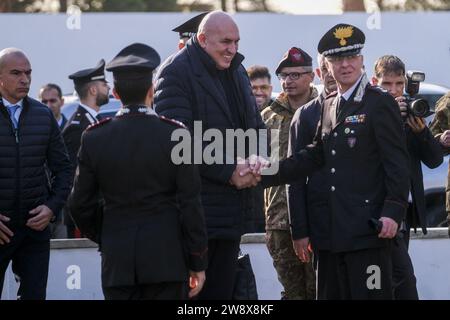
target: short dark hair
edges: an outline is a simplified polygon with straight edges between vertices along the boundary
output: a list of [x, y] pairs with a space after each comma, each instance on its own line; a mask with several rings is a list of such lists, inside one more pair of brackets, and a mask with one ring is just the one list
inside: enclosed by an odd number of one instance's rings
[[152, 76], [147, 78], [143, 78], [138, 81], [130, 79], [119, 80], [115, 79], [114, 82], [114, 86], [115, 90], [119, 96], [121, 101], [125, 105], [136, 104], [140, 104], [144, 102], [149, 89], [153, 86], [152, 80]]
[[380, 78], [387, 74], [404, 75], [406, 74], [405, 69], [405, 65], [402, 61], [401, 59], [396, 56], [392, 55], [385, 55], [381, 57], [375, 62], [374, 70], [376, 78]]
[[42, 87], [40, 92], [49, 90], [53, 89], [57, 91], [58, 95], [58, 96], [61, 100], [62, 96], [62, 92], [61, 88], [57, 85], [53, 83], [48, 83], [43, 86]]
[[79, 83], [74, 86], [79, 98], [82, 99], [86, 98], [88, 94], [89, 89], [92, 82], [86, 82], [84, 83]]
[[253, 65], [247, 69], [247, 73], [251, 81], [252, 80], [253, 80], [261, 78], [268, 78], [270, 84], [271, 80], [271, 76], [267, 67], [262, 66], [258, 65]]

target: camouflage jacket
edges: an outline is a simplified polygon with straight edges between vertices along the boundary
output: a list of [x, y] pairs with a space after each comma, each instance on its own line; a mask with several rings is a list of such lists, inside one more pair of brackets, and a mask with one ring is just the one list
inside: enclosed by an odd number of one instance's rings
[[[290, 124], [296, 110], [289, 105], [288, 99], [285, 93], [281, 93], [273, 103], [262, 111], [262, 117], [267, 129], [279, 129], [279, 160], [285, 159], [287, 156], [289, 140], [289, 132]], [[265, 189], [264, 196], [264, 201], [266, 221], [266, 230], [290, 230], [288, 214], [288, 208], [286, 194], [286, 188], [284, 184], [280, 186], [272, 187]], [[318, 95], [316, 88], [311, 86], [308, 102], [316, 98]], [[272, 146], [271, 150], [272, 154], [277, 154], [277, 150]]]
[[[449, 92], [438, 100], [436, 104], [435, 111], [435, 115], [433, 120], [430, 125], [431, 132], [435, 138], [439, 139], [443, 132], [450, 129], [450, 92]], [[448, 154], [450, 150], [446, 150], [445, 154]]]
[[[438, 100], [436, 104], [435, 111], [435, 115], [433, 120], [430, 125], [431, 132], [436, 139], [439, 139], [443, 132], [450, 129], [450, 92], [449, 92]], [[450, 222], [450, 165], [447, 179], [446, 192], [446, 210], [448, 214], [448, 218]], [[450, 149], [444, 149], [444, 154], [450, 154]]]

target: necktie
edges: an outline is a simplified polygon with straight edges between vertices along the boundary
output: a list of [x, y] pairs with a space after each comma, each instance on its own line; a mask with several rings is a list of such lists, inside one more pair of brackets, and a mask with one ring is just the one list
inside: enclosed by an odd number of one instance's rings
[[339, 115], [340, 111], [341, 112], [346, 101], [346, 99], [342, 96], [341, 96], [338, 103], [336, 111], [336, 115]]
[[15, 114], [17, 110], [20, 106], [18, 105], [12, 105], [7, 107], [7, 110], [10, 116], [12, 122], [15, 129], [18, 127], [18, 121], [15, 117]]

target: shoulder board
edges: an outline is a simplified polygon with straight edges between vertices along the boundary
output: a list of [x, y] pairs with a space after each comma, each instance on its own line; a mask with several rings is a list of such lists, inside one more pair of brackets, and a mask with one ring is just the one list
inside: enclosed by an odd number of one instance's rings
[[182, 122], [172, 119], [165, 117], [161, 115], [158, 115], [158, 118], [163, 121], [177, 126], [183, 128], [187, 128]]
[[112, 119], [112, 117], [108, 117], [104, 119], [103, 119], [100, 121], [96, 123], [89, 125], [86, 130], [87, 131], [97, 128], [101, 126], [106, 123], [110, 122]]
[[91, 125], [96, 123], [97, 122], [87, 111], [84, 115]]
[[339, 91], [334, 91], [330, 93], [324, 98], [326, 99], [337, 96], [338, 92]]

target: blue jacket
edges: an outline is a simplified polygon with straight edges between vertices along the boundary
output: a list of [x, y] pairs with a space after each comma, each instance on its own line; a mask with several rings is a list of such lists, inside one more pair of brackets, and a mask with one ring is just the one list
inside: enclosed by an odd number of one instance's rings
[[[70, 164], [65, 145], [64, 145], [58, 125], [52, 113], [48, 107], [33, 99], [26, 97], [23, 102], [23, 109], [20, 116], [17, 134], [15, 134], [8, 112], [0, 99], [0, 212], [12, 219], [6, 224], [13, 228], [23, 226], [30, 217], [29, 211], [40, 205], [47, 205], [57, 216], [65, 202], [71, 187]], [[46, 166], [55, 178], [49, 183], [46, 173]]]

